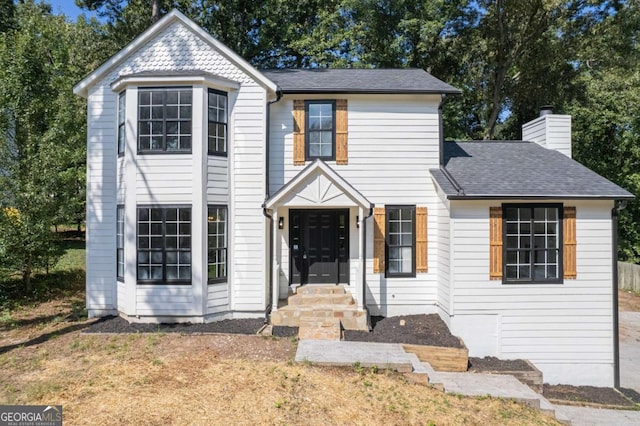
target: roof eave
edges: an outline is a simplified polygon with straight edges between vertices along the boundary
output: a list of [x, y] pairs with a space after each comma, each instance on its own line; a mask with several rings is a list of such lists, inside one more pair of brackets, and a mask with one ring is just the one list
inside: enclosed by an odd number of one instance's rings
[[597, 195], [561, 194], [539, 195], [524, 194], [520, 195], [508, 194], [472, 194], [470, 195], [446, 194], [447, 199], [452, 200], [513, 200], [517, 199], [534, 200], [554, 200], [561, 199], [584, 200], [631, 200], [636, 198], [632, 195]]
[[357, 89], [325, 89], [319, 88], [317, 89], [301, 88], [295, 89], [281, 89], [283, 94], [421, 94], [440, 95], [444, 94], [451, 95], [459, 95], [463, 92], [455, 90], [407, 90], [379, 89], [375, 90]]

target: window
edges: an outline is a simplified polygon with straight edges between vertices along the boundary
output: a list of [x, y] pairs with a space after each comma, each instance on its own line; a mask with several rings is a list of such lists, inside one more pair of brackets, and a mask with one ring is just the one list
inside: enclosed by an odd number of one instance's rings
[[117, 205], [116, 226], [116, 244], [117, 274], [117, 279], [120, 281], [124, 281], [124, 229], [125, 225], [124, 214], [124, 205]]
[[125, 149], [125, 124], [126, 102], [126, 92], [124, 91], [118, 95], [118, 125], [117, 148], [118, 156], [123, 156]]
[[415, 206], [386, 206], [386, 213], [385, 211], [386, 222], [385, 226], [386, 232], [386, 277], [415, 277], [416, 272], [415, 265], [415, 248], [416, 244], [415, 235]]
[[138, 152], [143, 153], [178, 152], [191, 152], [192, 106], [192, 93], [191, 88], [174, 88], [152, 89], [147, 88], [138, 90]]
[[208, 94], [208, 153], [211, 155], [216, 155], [227, 156], [227, 96], [225, 93], [209, 89]]
[[227, 276], [227, 206], [208, 206], [208, 282], [218, 282], [225, 281]]
[[562, 279], [562, 251], [561, 247], [562, 235], [562, 205], [541, 204], [539, 205], [503, 205], [504, 242], [504, 282], [520, 282], [529, 283], [534, 282], [559, 283]]
[[157, 283], [161, 284], [172, 283], [190, 283], [191, 277], [191, 209], [187, 207], [138, 207], [137, 212], [137, 224], [138, 228], [137, 245], [137, 277], [139, 283]]
[[305, 133], [306, 137], [306, 159], [310, 160], [318, 158], [327, 160], [331, 160], [335, 159], [335, 101], [305, 101], [306, 117], [306, 129]]

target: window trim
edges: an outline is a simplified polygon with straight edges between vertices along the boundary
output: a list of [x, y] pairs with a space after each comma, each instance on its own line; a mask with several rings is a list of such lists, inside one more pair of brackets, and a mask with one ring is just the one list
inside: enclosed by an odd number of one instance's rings
[[[208, 88], [207, 93], [207, 154], [211, 156], [228, 157], [229, 141], [228, 133], [229, 111], [229, 106], [228, 93], [223, 91], [211, 88]], [[225, 100], [225, 116], [226, 122], [213, 121], [209, 120], [209, 94], [212, 93], [219, 95], [224, 96]], [[224, 144], [225, 148], [224, 152], [218, 152], [210, 150], [209, 139], [210, 136], [209, 131], [209, 124], [214, 123], [217, 125], [223, 124], [225, 128], [225, 133]]]
[[[229, 238], [228, 239], [229, 231], [229, 221], [228, 206], [223, 204], [208, 204], [207, 207], [207, 273], [207, 283], [212, 284], [223, 283], [228, 281], [229, 272], [228, 267]], [[214, 208], [219, 209], [223, 208], [225, 211], [225, 244], [224, 248], [215, 248], [215, 250], [225, 250], [225, 277], [213, 278], [209, 277], [208, 273], [209, 261], [209, 250], [210, 248], [208, 242], [209, 237], [208, 224], [208, 214], [210, 208]]]
[[[126, 90], [122, 90], [118, 95], [117, 114], [117, 153], [118, 157], [123, 157], [125, 153], [126, 139]], [[122, 120], [120, 122], [120, 114], [123, 113]], [[121, 128], [123, 129], [122, 136], [122, 140], [121, 137]]]
[[[416, 278], [416, 205], [385, 205], [385, 278]], [[395, 273], [389, 271], [389, 228], [389, 209], [406, 209], [410, 207], [412, 214], [412, 257], [411, 255], [412, 263], [412, 268], [411, 272], [403, 273]], [[400, 247], [408, 247], [406, 246], [397, 246]]]
[[[186, 204], [140, 204], [136, 206], [136, 227], [135, 231], [136, 235], [136, 281], [137, 285], [191, 285], [193, 278], [193, 210], [192, 205]], [[162, 249], [163, 259], [162, 265], [164, 278], [160, 280], [155, 279], [141, 280], [138, 275], [139, 260], [138, 231], [139, 226], [138, 217], [138, 209], [160, 209], [164, 210], [173, 208], [182, 209], [189, 209], [191, 216], [190, 222], [191, 226], [190, 233], [190, 245], [189, 252], [191, 256], [190, 271], [190, 276], [188, 280], [184, 279], [170, 280], [166, 280], [166, 216], [164, 213], [162, 218], [163, 238], [163, 245]], [[179, 237], [179, 228], [178, 235]]]
[[[193, 148], [193, 130], [194, 114], [193, 116], [194, 99], [193, 95], [194, 93], [193, 86], [146, 86], [137, 88], [137, 97], [136, 112], [137, 116], [136, 135], [136, 146], [138, 155], [175, 155], [192, 154]], [[163, 91], [166, 93], [167, 90], [184, 90], [188, 88], [191, 92], [191, 116], [189, 120], [191, 124], [191, 147], [187, 150], [166, 150], [166, 143], [167, 136], [166, 131], [166, 126], [167, 120], [165, 115], [162, 120], [163, 125], [162, 142], [163, 148], [159, 150], [145, 149], [140, 149], [140, 99], [142, 91]], [[163, 108], [166, 108], [166, 94], [163, 98]]]
[[[336, 99], [317, 99], [315, 100], [305, 100], [304, 108], [304, 126], [305, 154], [305, 161], [312, 161], [316, 159], [320, 159], [324, 161], [335, 161], [336, 157]], [[333, 121], [332, 130], [332, 156], [311, 156], [309, 153], [309, 138], [310, 134], [309, 127], [309, 105], [313, 104], [331, 104], [332, 108], [332, 117]]]
[[[125, 271], [124, 271], [126, 264], [124, 256], [125, 250], [125, 233], [124, 231], [126, 227], [126, 213], [124, 204], [117, 204], [116, 207], [116, 279], [120, 282], [124, 282], [124, 277]], [[118, 267], [120, 263], [119, 254], [122, 249], [122, 256], [123, 274], [122, 276], [118, 275]], [[121, 210], [122, 214], [122, 233], [120, 233], [118, 215]], [[119, 247], [119, 241], [120, 234], [122, 237], [122, 247]]]
[[[504, 203], [502, 207], [502, 283], [506, 285], [513, 285], [532, 284], [536, 285], [557, 284], [564, 284], [564, 262], [563, 215], [564, 210], [562, 203]], [[558, 260], [557, 264], [558, 278], [550, 279], [537, 280], [533, 278], [534, 253], [533, 243], [531, 247], [530, 265], [531, 269], [531, 279], [527, 280], [509, 279], [506, 274], [507, 258], [507, 228], [506, 224], [507, 220], [506, 213], [506, 208], [557, 208], [558, 229], [556, 238], [558, 243]], [[530, 238], [534, 237], [533, 226], [534, 215], [532, 213], [531, 220], [531, 231]]]

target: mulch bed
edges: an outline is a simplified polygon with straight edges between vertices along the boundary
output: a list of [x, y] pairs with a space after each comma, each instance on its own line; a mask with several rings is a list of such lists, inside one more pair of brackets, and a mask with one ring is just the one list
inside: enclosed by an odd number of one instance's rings
[[[636, 404], [633, 399], [612, 388], [588, 386], [554, 385], [544, 384], [544, 390], [543, 395], [553, 402], [561, 403], [565, 401], [569, 403], [581, 403], [633, 408], [636, 408]], [[635, 391], [627, 390], [630, 396], [640, 397]]]
[[272, 334], [273, 336], [282, 337], [297, 337], [298, 335], [299, 327], [276, 326], [272, 326]]
[[344, 340], [353, 341], [411, 344], [456, 348], [463, 348], [463, 346], [458, 338], [452, 335], [446, 325], [437, 314], [431, 314], [427, 315], [410, 315], [384, 318], [371, 316], [371, 323], [373, 328], [372, 332], [344, 330]]
[[193, 333], [218, 333], [241, 334], [255, 334], [264, 326], [264, 320], [259, 318], [253, 319], [231, 319], [202, 324], [180, 323], [182, 324], [153, 324], [131, 323], [120, 317], [112, 316], [101, 319], [84, 330], [84, 333], [180, 333], [188, 334]]
[[518, 359], [514, 360], [502, 360], [495, 357], [488, 356], [483, 358], [469, 357], [469, 372], [492, 372], [515, 371], [534, 371], [526, 361]]

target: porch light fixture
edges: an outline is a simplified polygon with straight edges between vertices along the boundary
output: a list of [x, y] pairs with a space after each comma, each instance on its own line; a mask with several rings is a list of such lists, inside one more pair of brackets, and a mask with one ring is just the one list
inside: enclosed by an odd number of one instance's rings
[[284, 217], [281, 216], [278, 221], [278, 227], [281, 231], [284, 227]]
[[359, 216], [356, 216], [356, 226], [358, 230], [360, 226], [359, 217]]

